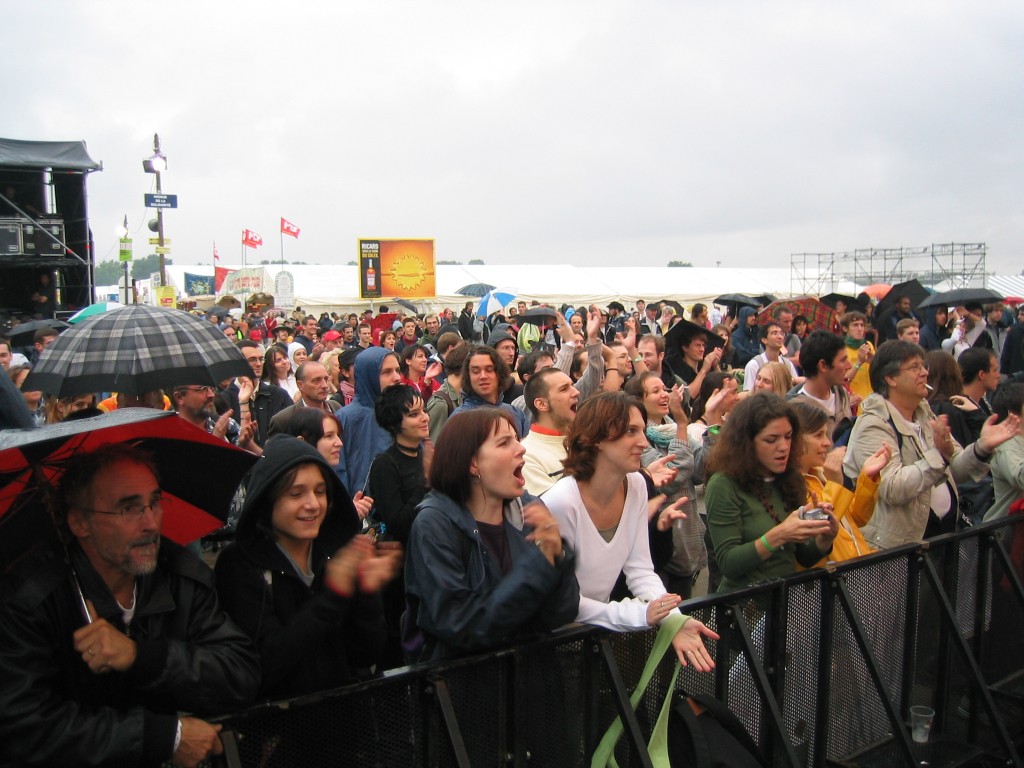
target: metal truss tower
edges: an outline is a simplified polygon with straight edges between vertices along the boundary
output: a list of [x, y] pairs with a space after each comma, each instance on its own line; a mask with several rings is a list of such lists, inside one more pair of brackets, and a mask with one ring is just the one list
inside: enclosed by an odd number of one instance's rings
[[965, 287], [984, 287], [986, 279], [986, 243], [944, 243], [921, 247], [870, 248], [844, 252], [791, 254], [791, 292], [795, 295], [821, 295], [841, 290], [840, 283], [853, 283], [862, 287], [876, 283], [894, 284], [915, 278], [927, 287], [943, 283], [950, 289]]

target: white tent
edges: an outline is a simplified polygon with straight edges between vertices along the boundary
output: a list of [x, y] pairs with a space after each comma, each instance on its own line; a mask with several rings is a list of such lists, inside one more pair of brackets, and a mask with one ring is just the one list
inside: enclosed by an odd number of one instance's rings
[[[638, 299], [674, 299], [688, 305], [698, 301], [706, 303], [720, 294], [733, 292], [782, 296], [790, 295], [790, 271], [788, 267], [758, 269], [700, 268], [582, 267], [561, 264], [557, 265], [440, 265], [436, 267], [437, 296], [409, 300], [424, 310], [435, 310], [444, 307], [460, 307], [471, 298], [455, 293], [459, 288], [476, 282], [513, 290], [519, 298], [557, 304], [588, 305], [592, 303], [605, 306], [614, 299], [630, 305]], [[358, 298], [358, 268], [346, 265], [288, 265], [287, 269], [294, 277], [294, 304], [308, 311], [343, 311], [367, 306], [370, 302]], [[210, 267], [167, 266], [168, 282], [180, 289], [184, 284], [183, 274], [208, 272]], [[267, 271], [271, 281], [280, 269], [269, 265]], [[393, 303], [394, 297], [385, 296], [373, 303]], [[224, 265], [231, 270], [241, 265]]]

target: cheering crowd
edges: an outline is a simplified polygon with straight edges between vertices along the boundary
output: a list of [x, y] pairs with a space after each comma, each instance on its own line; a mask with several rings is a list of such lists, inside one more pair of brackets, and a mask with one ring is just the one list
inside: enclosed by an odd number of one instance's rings
[[[174, 411], [187, 422], [258, 457], [237, 491], [225, 530], [186, 549], [161, 537], [165, 467], [131, 445], [113, 445], [71, 458], [53, 493], [52, 512], [64, 544], [35, 547], [5, 569], [0, 596], [0, 764], [194, 764], [221, 750], [217, 727], [201, 719], [257, 700], [285, 698], [343, 685], [400, 665], [488, 651], [579, 621], [617, 631], [644, 630], [684, 613], [672, 645], [681, 664], [711, 671], [714, 630], [685, 615], [685, 600], [924, 539], [1008, 514], [1024, 494], [1024, 307], [1015, 317], [1000, 304], [914, 310], [908, 297], [894, 297], [890, 309], [874, 318], [871, 305], [838, 305], [823, 328], [790, 307], [679, 307], [659, 302], [556, 308], [520, 302], [480, 319], [474, 306], [421, 317], [388, 312], [340, 315], [211, 314], [208, 319], [240, 350], [252, 372], [218, 384], [184, 384], [139, 395], [96, 393], [66, 399], [24, 389], [28, 373], [59, 334], [42, 328], [19, 350], [0, 337], [0, 362], [22, 399], [14, 425], [50, 424], [132, 407]], [[213, 574], [195, 555], [215, 562]]]

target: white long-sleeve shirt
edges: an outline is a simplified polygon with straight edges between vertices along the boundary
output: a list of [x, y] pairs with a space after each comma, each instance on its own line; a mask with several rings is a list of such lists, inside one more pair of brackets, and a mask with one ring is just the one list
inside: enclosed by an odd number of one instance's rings
[[[664, 584], [654, 571], [650, 553], [647, 525], [647, 491], [645, 481], [639, 473], [627, 474], [627, 491], [624, 509], [614, 536], [610, 542], [605, 541], [593, 523], [586, 509], [575, 478], [562, 478], [541, 497], [558, 521], [561, 535], [576, 554], [576, 574], [580, 589], [580, 606], [576, 621], [601, 626], [618, 632], [647, 628], [647, 603], [666, 593]], [[627, 584], [635, 599], [608, 602], [620, 572], [625, 572]]]

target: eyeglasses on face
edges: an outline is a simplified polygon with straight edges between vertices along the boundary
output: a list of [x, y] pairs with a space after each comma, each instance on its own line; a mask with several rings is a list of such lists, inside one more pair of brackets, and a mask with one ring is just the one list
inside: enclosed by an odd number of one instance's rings
[[915, 375], [928, 371], [927, 366], [922, 362], [919, 361], [906, 367], [900, 366], [900, 372], [909, 372]]
[[111, 511], [96, 509], [86, 509], [83, 511], [113, 516], [118, 516], [131, 521], [136, 521], [142, 518], [149, 509], [156, 515], [162, 514], [163, 508], [163, 500], [162, 496], [155, 496], [147, 505], [139, 501], [131, 501], [126, 503], [117, 510]]
[[204, 385], [200, 386], [186, 386], [178, 387], [176, 391], [183, 391], [206, 394], [212, 394], [216, 391], [215, 387], [208, 385]]

